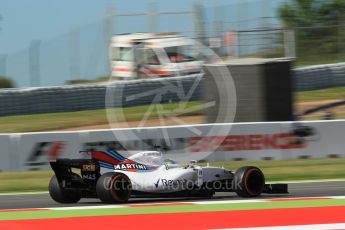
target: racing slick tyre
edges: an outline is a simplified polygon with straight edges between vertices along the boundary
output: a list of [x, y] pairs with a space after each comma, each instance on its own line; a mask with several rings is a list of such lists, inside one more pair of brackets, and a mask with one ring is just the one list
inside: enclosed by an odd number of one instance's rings
[[[51, 179], [49, 183], [49, 193], [52, 199], [57, 202], [60, 203], [76, 203], [81, 199], [81, 195], [79, 191], [76, 188], [75, 190], [69, 189], [68, 190], [61, 188], [61, 187], [55, 175], [51, 178]], [[81, 180], [81, 178], [78, 174], [72, 173], [72, 176], [74, 180]]]
[[237, 194], [238, 196], [243, 197], [257, 197], [263, 192], [265, 184], [265, 179], [264, 175], [260, 169], [256, 167], [250, 166], [240, 167], [235, 173], [234, 176], [233, 185], [233, 189]]
[[130, 180], [126, 174], [120, 173], [110, 172], [102, 175], [97, 181], [96, 188], [96, 192], [98, 197], [102, 202], [109, 203], [123, 203], [127, 202], [130, 197], [132, 189], [132, 185]]

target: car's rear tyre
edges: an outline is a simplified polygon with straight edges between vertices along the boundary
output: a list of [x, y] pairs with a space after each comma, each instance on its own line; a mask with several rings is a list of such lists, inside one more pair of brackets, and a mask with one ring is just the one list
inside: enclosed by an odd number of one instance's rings
[[233, 185], [233, 189], [237, 194], [238, 196], [243, 197], [255, 197], [259, 196], [263, 192], [265, 184], [265, 179], [264, 175], [260, 169], [256, 167], [252, 166], [246, 166], [240, 168], [235, 172], [234, 176]]
[[132, 189], [132, 185], [130, 180], [126, 174], [120, 173], [110, 172], [102, 175], [97, 181], [96, 187], [96, 191], [98, 198], [102, 201], [106, 203], [123, 203], [127, 202], [130, 197]]
[[[76, 203], [81, 199], [81, 195], [78, 189], [63, 189], [60, 185], [55, 175], [51, 178], [51, 179], [49, 183], [49, 193], [52, 199], [57, 202], [60, 203]], [[74, 173], [72, 175], [73, 179], [81, 179], [79, 175]]]

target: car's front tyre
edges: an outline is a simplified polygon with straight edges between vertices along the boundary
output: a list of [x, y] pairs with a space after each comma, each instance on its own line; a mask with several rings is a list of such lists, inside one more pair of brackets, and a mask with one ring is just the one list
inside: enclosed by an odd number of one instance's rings
[[256, 167], [252, 166], [247, 166], [239, 168], [236, 172], [235, 171], [233, 182], [233, 189], [237, 194], [238, 196], [243, 197], [255, 197], [259, 196], [263, 192], [265, 184], [265, 179], [264, 175], [260, 169]]

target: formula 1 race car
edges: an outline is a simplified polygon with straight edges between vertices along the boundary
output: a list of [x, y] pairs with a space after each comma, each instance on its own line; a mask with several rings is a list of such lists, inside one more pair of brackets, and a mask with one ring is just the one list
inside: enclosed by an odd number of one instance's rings
[[[157, 151], [146, 151], [137, 153], [127, 158], [115, 151], [111, 150], [107, 151], [90, 151], [91, 159], [59, 159], [49, 163], [56, 174], [51, 179], [49, 185], [49, 193], [53, 200], [60, 203], [73, 203], [77, 202], [82, 198], [97, 198], [106, 203], [122, 203], [127, 202], [130, 197], [211, 197], [217, 192], [235, 192], [241, 197], [256, 197], [263, 193], [288, 193], [287, 184], [265, 184], [265, 179], [263, 173], [259, 168], [251, 166], [242, 167], [234, 172], [223, 168], [206, 166], [204, 167], [196, 165], [193, 161], [190, 164], [183, 166], [177, 164], [171, 160], [163, 160], [163, 154]], [[72, 171], [72, 169], [80, 169], [80, 175]]]

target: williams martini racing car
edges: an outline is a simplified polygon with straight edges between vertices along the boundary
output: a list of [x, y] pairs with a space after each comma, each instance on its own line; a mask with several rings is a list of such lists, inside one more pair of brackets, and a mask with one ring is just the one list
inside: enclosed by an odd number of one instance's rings
[[[202, 166], [197, 166], [195, 160], [185, 166], [181, 166], [170, 160], [163, 160], [162, 153], [157, 151], [146, 151], [137, 153], [127, 158], [115, 151], [111, 150], [107, 151], [90, 151], [91, 159], [58, 159], [49, 163], [56, 174], [51, 178], [49, 185], [49, 193], [53, 200], [60, 203], [73, 203], [77, 202], [82, 198], [97, 198], [106, 203], [123, 203], [128, 201], [132, 197], [211, 197], [217, 192], [234, 192], [241, 197], [256, 197], [263, 193], [271, 193], [277, 194], [288, 193], [287, 184], [265, 184], [265, 178], [262, 172], [259, 168], [251, 166], [242, 167], [234, 172], [220, 167]], [[75, 173], [75, 169], [80, 170], [80, 175]]]

